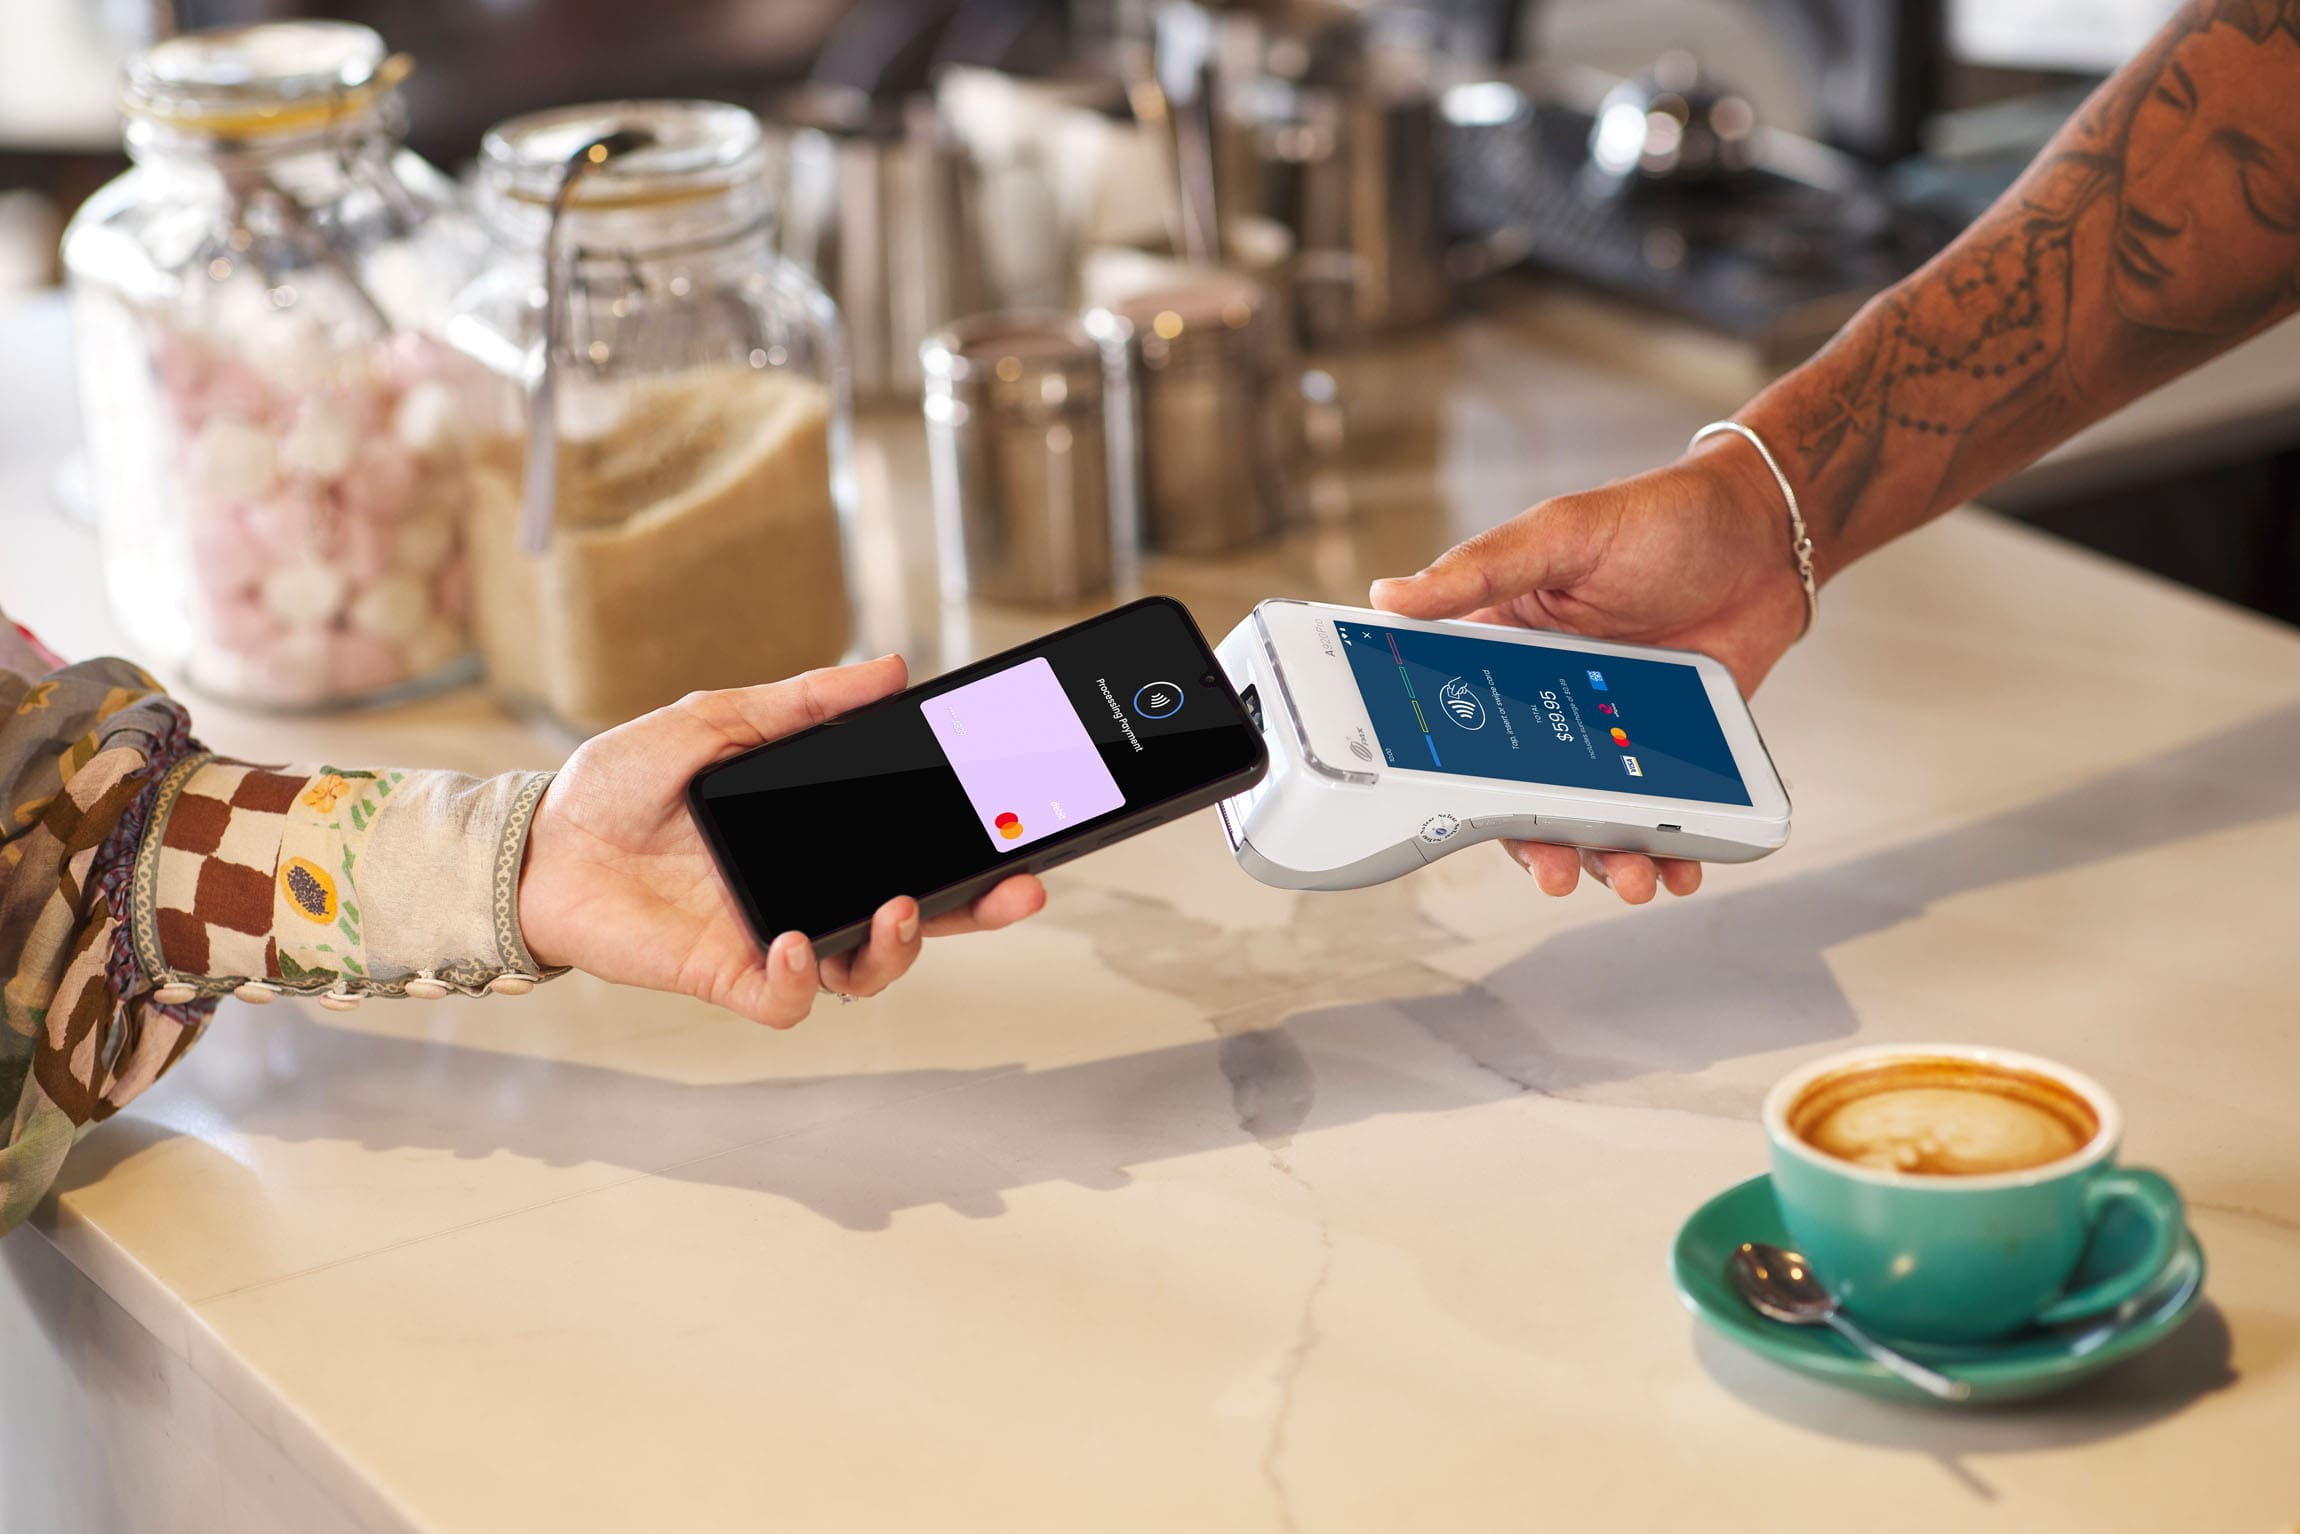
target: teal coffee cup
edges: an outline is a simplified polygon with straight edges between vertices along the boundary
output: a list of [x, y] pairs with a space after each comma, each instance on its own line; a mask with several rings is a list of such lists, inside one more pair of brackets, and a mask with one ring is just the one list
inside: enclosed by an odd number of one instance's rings
[[[2094, 1080], [2053, 1062], [2007, 1050], [1959, 1045], [1898, 1045], [1855, 1049], [1810, 1064], [1777, 1083], [1763, 1104], [1776, 1198], [1796, 1248], [1850, 1316], [1894, 1338], [1945, 1343], [1981, 1343], [2032, 1325], [2062, 1324], [2111, 1310], [2142, 1292], [2173, 1256], [2184, 1229], [2178, 1191], [2157, 1172], [2114, 1165], [2124, 1120], [2114, 1100]], [[2073, 1291], [2067, 1287], [2095, 1233], [2111, 1214], [2145, 1232], [2126, 1267]]]

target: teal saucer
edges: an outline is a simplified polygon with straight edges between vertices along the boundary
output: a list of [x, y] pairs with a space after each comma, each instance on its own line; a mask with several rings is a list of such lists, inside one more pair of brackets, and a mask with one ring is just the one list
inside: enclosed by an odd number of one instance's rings
[[[1866, 1358], [1826, 1327], [1794, 1327], [1766, 1320], [1749, 1309], [1732, 1286], [1727, 1264], [1730, 1255], [1744, 1240], [1791, 1246], [1767, 1174], [1722, 1192], [1695, 1212], [1679, 1231], [1670, 1257], [1674, 1287], [1685, 1308], [1734, 1343], [1796, 1372], [1883, 1398], [1943, 1405]], [[1970, 1405], [2025, 1399], [2065, 1389], [2157, 1344], [2179, 1327], [2200, 1303], [2205, 1269], [2204, 1255], [2191, 1230], [2153, 1284], [2117, 1314], [2062, 1328], [2027, 1330], [1992, 1344], [1959, 1346], [1893, 1343], [1899, 1351], [1971, 1384]], [[2123, 1230], [2113, 1214], [2099, 1231], [2073, 1284], [2117, 1270], [2143, 1232]]]

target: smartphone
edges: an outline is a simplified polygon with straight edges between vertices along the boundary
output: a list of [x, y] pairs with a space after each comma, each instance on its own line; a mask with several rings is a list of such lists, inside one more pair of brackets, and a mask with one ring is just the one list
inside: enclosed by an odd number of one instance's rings
[[965, 906], [1010, 874], [1036, 872], [1198, 810], [1252, 786], [1268, 766], [1262, 739], [1186, 607], [1171, 598], [1149, 597], [932, 680], [854, 712], [706, 768], [688, 786], [690, 813], [763, 947], [785, 930], [803, 931], [825, 957], [861, 943], [878, 906], [897, 895], [913, 894], [927, 917]]
[[1263, 603], [1222, 644], [1219, 655], [1268, 730], [1274, 764], [1265, 782], [1223, 804], [1223, 820], [1239, 862], [1264, 881], [1294, 888], [1345, 888], [1390, 878], [1476, 841], [1510, 838], [1718, 861], [1749, 861], [1782, 846], [1789, 832], [1790, 800], [1731, 672], [1707, 655], [1506, 626], [1408, 619], [1371, 610], [1280, 599]]

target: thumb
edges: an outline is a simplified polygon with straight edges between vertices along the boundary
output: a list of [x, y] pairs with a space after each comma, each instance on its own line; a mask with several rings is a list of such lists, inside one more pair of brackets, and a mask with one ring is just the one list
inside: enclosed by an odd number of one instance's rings
[[869, 704], [901, 690], [907, 683], [907, 667], [899, 655], [888, 655], [867, 662], [810, 671], [786, 680], [752, 687], [693, 694], [682, 704], [735, 747], [747, 748], [774, 740]]
[[1417, 575], [1374, 581], [1369, 598], [1373, 606], [1405, 616], [1425, 618], [1457, 617], [1507, 603], [1531, 592], [1569, 587], [1594, 571], [1604, 548], [1588, 498], [1568, 497], [1546, 502], [1453, 547]]

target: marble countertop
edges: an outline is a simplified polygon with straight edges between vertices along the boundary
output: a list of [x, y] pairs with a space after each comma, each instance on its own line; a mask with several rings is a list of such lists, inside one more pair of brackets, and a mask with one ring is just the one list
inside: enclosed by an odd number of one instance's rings
[[[1554, 902], [1484, 847], [1373, 891], [1309, 896], [1259, 887], [1234, 868], [1208, 815], [1062, 869], [1045, 917], [1003, 934], [938, 944], [895, 991], [775, 1035], [688, 1003], [569, 978], [525, 999], [369, 1006], [345, 1015], [231, 1005], [174, 1075], [82, 1145], [34, 1229], [0, 1244], [0, 1477], [31, 1489], [29, 1527], [156, 1527], [77, 1514], [167, 1504], [177, 1529], [446, 1531], [809, 1528], [1321, 1530], [1553, 1527], [1968, 1529], [2283, 1528], [2300, 1513], [2291, 1431], [2300, 1418], [2300, 895], [2300, 635], [1971, 511], [1848, 572], [1756, 704], [1797, 806], [1788, 849], [1641, 910], [1592, 891]], [[2208, 1305], [2164, 1347], [2066, 1398], [1955, 1416], [1837, 1394], [1719, 1344], [1675, 1305], [1663, 1261], [1678, 1222], [1719, 1187], [1763, 1169], [1758, 1099], [1792, 1065], [1858, 1041], [1992, 1041], [2064, 1059], [2104, 1080], [2127, 1107], [2127, 1157], [2178, 1179], [2211, 1262]], [[1151, 568], [1216, 633], [1266, 594], [1344, 597], [1537, 498], [1670, 455], [1704, 410], [1481, 321], [1390, 357], [1398, 433], [1379, 461], [1312, 482], [1319, 523], [1248, 559]], [[296, 721], [199, 709], [202, 734], [234, 753], [500, 768], [561, 754], [466, 691], [393, 712]], [[931, 588], [918, 443], [901, 421], [868, 424], [859, 468], [882, 621], [932, 664], [1028, 636], [1061, 615], [978, 612], [910, 625], [905, 600]], [[89, 542], [37, 494], [48, 470], [18, 455], [0, 473], [0, 600], [69, 650], [108, 642]], [[18, 432], [47, 402], [18, 378], [0, 404]], [[8, 1474], [42, 1454], [57, 1491]]]

